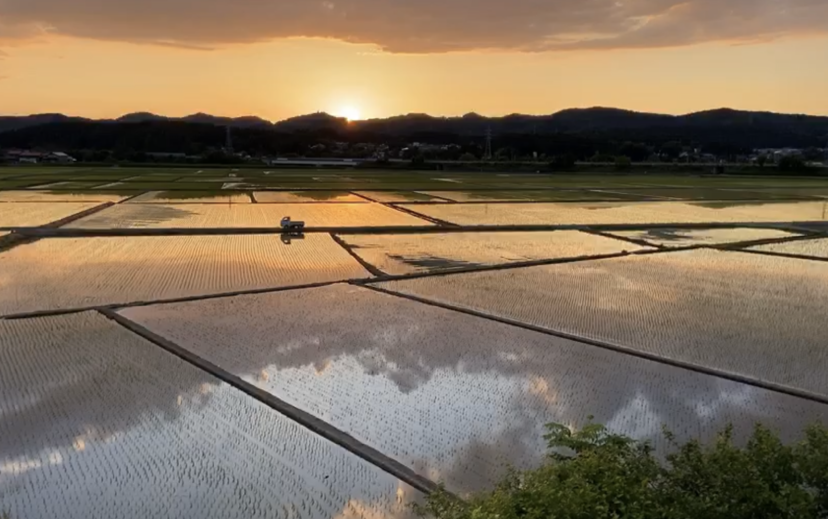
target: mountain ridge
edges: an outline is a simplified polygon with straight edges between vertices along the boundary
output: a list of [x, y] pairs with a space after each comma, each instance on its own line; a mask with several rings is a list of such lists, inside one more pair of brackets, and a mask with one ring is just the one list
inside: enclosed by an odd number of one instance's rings
[[810, 148], [828, 148], [828, 116], [744, 111], [722, 108], [681, 115], [658, 114], [603, 107], [569, 109], [548, 115], [512, 114], [500, 117], [487, 117], [473, 113], [448, 117], [412, 113], [385, 118], [351, 121], [322, 112], [297, 116], [274, 123], [255, 116], [232, 118], [200, 113], [174, 118], [143, 112], [127, 114], [116, 119], [95, 120], [59, 114], [39, 114], [17, 117], [0, 117], [0, 146], [30, 148], [89, 148], [125, 146], [128, 141], [131, 148], [151, 151], [205, 147], [215, 147], [225, 142], [224, 126], [234, 127], [234, 141], [240, 148], [271, 150], [283, 146], [285, 152], [298, 153], [314, 143], [339, 141], [401, 144], [415, 142], [447, 144], [454, 143], [485, 142], [486, 135], [491, 134], [499, 145], [530, 146], [534, 149], [553, 147], [576, 149], [579, 142], [598, 151], [618, 148], [618, 143], [633, 142], [653, 144], [673, 142], [708, 146], [714, 149], [746, 149], [791, 147]]
[[38, 125], [65, 122], [139, 123], [155, 121], [184, 122], [241, 128], [269, 128], [291, 130], [354, 126], [361, 129], [393, 131], [394, 125], [415, 126], [420, 131], [428, 131], [428, 126], [441, 127], [439, 131], [451, 131], [459, 133], [469, 133], [463, 127], [479, 133], [482, 126], [510, 126], [541, 125], [555, 127], [566, 130], [654, 126], [658, 125], [691, 124], [699, 122], [722, 124], [765, 122], [786, 123], [807, 121], [816, 124], [828, 124], [828, 116], [739, 110], [728, 108], [720, 108], [678, 115], [642, 112], [617, 108], [596, 106], [588, 108], [569, 108], [550, 114], [525, 114], [515, 113], [503, 116], [485, 116], [472, 112], [457, 116], [435, 116], [423, 113], [412, 113], [349, 122], [344, 118], [321, 112], [300, 115], [279, 121], [271, 121], [252, 115], [237, 117], [218, 116], [201, 112], [180, 117], [172, 117], [146, 112], [132, 112], [113, 119], [96, 119], [56, 113], [33, 114], [22, 116], [0, 116], [0, 132], [25, 128]]

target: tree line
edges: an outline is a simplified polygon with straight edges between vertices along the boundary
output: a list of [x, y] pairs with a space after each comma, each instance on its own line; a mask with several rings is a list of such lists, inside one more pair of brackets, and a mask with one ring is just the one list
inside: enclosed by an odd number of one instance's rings
[[[660, 131], [656, 128], [644, 129], [533, 133], [506, 133], [493, 136], [494, 158], [513, 160], [530, 158], [614, 161], [616, 157], [627, 157], [633, 162], [646, 161], [654, 155], [675, 161], [683, 152], [701, 150], [727, 161], [751, 153], [752, 149], [772, 142], [780, 145], [784, 142], [796, 143], [818, 152], [819, 138], [815, 136], [794, 137], [759, 135], [768, 130], [745, 131], [689, 127], [683, 130]], [[226, 129], [221, 126], [175, 121], [152, 121], [137, 123], [110, 123], [88, 121], [53, 123], [0, 133], [0, 148], [17, 148], [48, 151], [66, 151], [78, 154], [82, 160], [99, 161], [110, 159], [149, 161], [148, 153], [175, 153], [193, 156], [221, 155], [226, 139]], [[459, 160], [463, 157], [483, 157], [486, 147], [486, 136], [434, 131], [419, 131], [403, 134], [385, 134], [357, 128], [335, 128], [328, 127], [282, 131], [269, 128], [234, 128], [231, 134], [234, 148], [254, 156], [319, 156], [336, 149], [339, 156], [370, 156], [380, 144], [394, 150], [400, 150], [416, 142], [440, 146], [429, 150], [426, 159]]]

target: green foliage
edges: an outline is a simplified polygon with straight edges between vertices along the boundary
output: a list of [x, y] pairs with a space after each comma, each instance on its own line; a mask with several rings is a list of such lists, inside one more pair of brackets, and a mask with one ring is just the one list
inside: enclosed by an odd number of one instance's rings
[[684, 149], [682, 143], [675, 141], [671, 141], [662, 145], [660, 149], [660, 154], [666, 158], [672, 160], [677, 159]]
[[588, 161], [595, 163], [611, 163], [616, 159], [612, 154], [596, 152], [595, 154], [589, 157]]
[[825, 157], [825, 152], [821, 149], [814, 147], [809, 147], [803, 151], [803, 158], [807, 161], [822, 161]]
[[629, 157], [634, 162], [641, 162], [647, 159], [650, 155], [650, 150], [648, 146], [642, 143], [625, 142], [618, 150], [618, 155]]
[[432, 493], [424, 505], [415, 507], [419, 516], [441, 519], [610, 519], [702, 519], [828, 518], [828, 430], [815, 425], [806, 431], [805, 439], [796, 445], [786, 446], [769, 430], [758, 424], [744, 448], [734, 445], [732, 428], [728, 428], [706, 447], [695, 440], [679, 446], [669, 432], [664, 433], [675, 449], [663, 460], [657, 458], [649, 444], [611, 433], [603, 426], [591, 424], [578, 431], [552, 424], [546, 437], [550, 450], [548, 462], [536, 470], [510, 473], [493, 491], [462, 501], [443, 491]]
[[632, 166], [632, 162], [630, 158], [626, 156], [619, 156], [614, 159], [616, 169], [621, 170], [629, 170]]
[[574, 168], [576, 164], [576, 157], [571, 154], [563, 154], [561, 155], [557, 155], [553, 157], [549, 164], [549, 168], [554, 171], [569, 170]]
[[800, 157], [796, 156], [786, 156], [781, 158], [779, 162], [778, 167], [781, 171], [792, 172], [797, 172], [806, 171], [808, 167], [804, 160]]
[[514, 156], [514, 150], [507, 147], [498, 149], [495, 153], [496, 160], [505, 161], [511, 160]]

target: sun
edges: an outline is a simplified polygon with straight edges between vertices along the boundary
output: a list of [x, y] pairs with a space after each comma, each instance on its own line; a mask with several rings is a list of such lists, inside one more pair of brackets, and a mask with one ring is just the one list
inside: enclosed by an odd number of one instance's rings
[[361, 120], [361, 113], [359, 109], [354, 106], [350, 105], [341, 107], [337, 112], [337, 116], [346, 118], [350, 121]]

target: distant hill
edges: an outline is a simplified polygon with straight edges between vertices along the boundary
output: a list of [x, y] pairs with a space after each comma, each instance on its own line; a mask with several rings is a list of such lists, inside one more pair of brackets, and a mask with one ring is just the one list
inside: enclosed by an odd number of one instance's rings
[[170, 120], [166, 117], [157, 115], [147, 112], [137, 112], [124, 115], [114, 120], [114, 122], [123, 123], [137, 123], [149, 121], [157, 121]]
[[147, 112], [137, 112], [124, 115], [116, 119], [106, 119], [96, 120], [59, 114], [38, 114], [26, 116], [0, 116], [0, 132], [22, 129], [46, 124], [72, 122], [132, 123], [141, 123], [159, 121], [176, 121], [223, 126], [230, 126], [240, 128], [271, 128], [274, 124], [262, 118], [251, 116], [245, 116], [236, 118], [222, 117], [201, 113], [194, 114], [179, 118], [168, 117]]
[[290, 132], [294, 131], [311, 130], [330, 130], [337, 131], [346, 129], [349, 123], [347, 119], [334, 116], [322, 112], [290, 118], [273, 124], [277, 130]]
[[263, 127], [264, 128], [271, 127], [272, 123], [261, 118], [253, 116], [245, 116], [237, 118], [219, 117], [201, 113], [197, 113], [177, 119], [186, 122], [215, 125], [218, 126], [229, 126], [243, 128]]
[[[723, 128], [744, 127], [806, 135], [822, 134], [828, 138], [828, 117], [741, 111], [726, 109], [711, 110], [679, 116], [637, 112], [612, 108], [595, 107], [584, 109], [568, 109], [549, 115], [532, 115], [514, 114], [502, 117], [487, 117], [472, 113], [457, 117], [437, 117], [426, 114], [411, 114], [352, 122], [324, 113], [302, 115], [274, 123], [255, 116], [232, 118], [198, 113], [179, 118], [167, 117], [146, 112], [131, 113], [113, 120], [99, 120], [99, 122], [134, 123], [161, 121], [176, 121], [242, 128], [271, 128], [282, 131], [315, 130], [343, 130], [348, 128], [380, 134], [399, 135], [434, 132], [464, 135], [484, 135], [489, 129], [496, 133], [535, 133], [600, 131], [626, 129], [634, 130], [653, 129], [670, 131], [685, 128], [716, 127]], [[0, 132], [53, 123], [91, 121], [88, 119], [57, 114], [38, 114], [27, 116], [0, 116]]]
[[72, 117], [61, 114], [36, 114], [27, 116], [0, 116], [0, 132], [25, 128], [52, 123], [69, 122], [88, 121], [88, 119], [77, 117]]
[[637, 112], [599, 107], [586, 109], [569, 109], [549, 115], [530, 115], [514, 114], [503, 117], [488, 118], [475, 114], [447, 118], [416, 114], [355, 122], [356, 127], [381, 133], [446, 132], [464, 135], [484, 135], [488, 129], [495, 133], [510, 133], [541, 134], [559, 132], [600, 132], [612, 130], [653, 130], [670, 132], [679, 131], [684, 128], [745, 126], [803, 134], [823, 134], [828, 140], [828, 117], [750, 112], [722, 109], [677, 116]]
[[176, 119], [146, 112], [128, 114], [114, 120], [92, 120], [58, 114], [42, 114], [19, 117], [0, 117], [0, 147], [39, 147], [53, 149], [107, 149], [112, 146], [148, 151], [163, 151], [220, 146], [225, 140], [223, 127], [231, 126], [237, 129], [233, 142], [252, 150], [300, 153], [308, 143], [332, 141], [371, 142], [397, 144], [416, 141], [448, 144], [479, 145], [490, 130], [498, 147], [542, 149], [574, 149], [578, 154], [615, 149], [626, 141], [657, 145], [675, 141], [722, 151], [769, 147], [828, 147], [828, 117], [719, 109], [678, 116], [637, 112], [612, 108], [566, 109], [551, 115], [514, 114], [502, 117], [487, 117], [474, 113], [456, 117], [438, 117], [418, 113], [352, 122], [324, 113], [308, 114], [273, 123], [254, 116], [231, 118], [199, 113]]
[[236, 118], [220, 117], [202, 113], [198, 113], [179, 118], [173, 118], [162, 116], [147, 112], [140, 112], [125, 115], [114, 120], [114, 122], [125, 123], [138, 123], [156, 121], [178, 121], [219, 126], [229, 126], [242, 128], [261, 127], [271, 127], [272, 123], [261, 118], [252, 116], [247, 116]]

